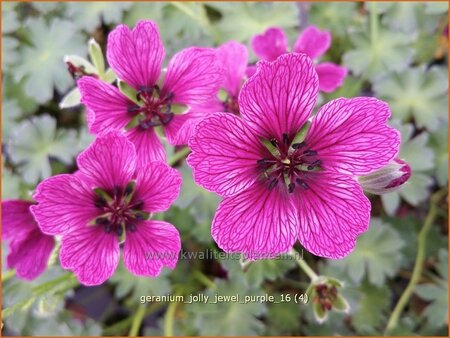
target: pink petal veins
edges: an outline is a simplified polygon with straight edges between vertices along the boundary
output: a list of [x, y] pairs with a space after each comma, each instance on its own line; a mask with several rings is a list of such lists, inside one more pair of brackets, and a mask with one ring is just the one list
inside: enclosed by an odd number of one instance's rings
[[146, 20], [140, 20], [132, 31], [126, 25], [119, 25], [108, 35], [107, 54], [107, 58], [109, 63], [119, 78], [138, 90], [142, 87], [151, 87], [155, 85], [159, 77], [163, 60], [165, 55], [164, 49], [157, 26], [154, 22]]
[[331, 101], [322, 107], [313, 119], [305, 141], [308, 146], [318, 152], [318, 157], [322, 160], [323, 168], [327, 170], [338, 171], [349, 174], [362, 175], [369, 173], [382, 167], [398, 154], [400, 142], [400, 135], [396, 130], [388, 126], [386, 122], [391, 115], [388, 105], [384, 102], [374, 98], [363, 97], [348, 99], [342, 98]]
[[259, 61], [256, 74], [249, 79], [244, 85], [239, 96], [240, 111], [244, 119], [259, 135], [269, 139], [274, 137], [281, 141], [283, 133], [294, 136], [309, 117], [317, 99], [318, 91], [318, 79], [310, 58], [303, 54], [290, 53], [281, 56], [274, 62]]

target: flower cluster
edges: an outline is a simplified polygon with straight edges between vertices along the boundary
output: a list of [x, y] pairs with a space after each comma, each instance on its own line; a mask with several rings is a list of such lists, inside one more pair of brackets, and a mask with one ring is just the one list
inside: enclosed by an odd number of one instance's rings
[[135, 275], [157, 276], [163, 267], [174, 269], [181, 246], [180, 234], [172, 224], [151, 218], [154, 213], [166, 211], [179, 195], [181, 175], [167, 164], [166, 150], [160, 140], [164, 135], [170, 145], [188, 145], [192, 151], [187, 160], [193, 171], [196, 183], [224, 197], [212, 222], [212, 236], [223, 251], [244, 253], [249, 259], [272, 257], [290, 250], [297, 240], [310, 252], [327, 258], [342, 258], [354, 248], [356, 237], [368, 228], [371, 206], [360, 185], [369, 185], [368, 192], [381, 193], [397, 188], [409, 178], [409, 166], [396, 158], [400, 142], [399, 132], [387, 125], [390, 112], [386, 103], [371, 97], [341, 98], [327, 103], [312, 117], [319, 90], [330, 92], [340, 86], [347, 73], [347, 69], [327, 62], [315, 65], [312, 60], [322, 55], [330, 47], [331, 35], [312, 26], [307, 28], [297, 41], [292, 53], [287, 53], [287, 39], [280, 29], [272, 28], [252, 39], [253, 50], [262, 60], [254, 66], [248, 64], [248, 53], [245, 45], [231, 41], [215, 49], [191, 47], [176, 53], [163, 69], [165, 50], [155, 23], [143, 19], [132, 29], [120, 24], [108, 35], [106, 59], [118, 78], [116, 86], [84, 72], [77, 72], [71, 63], [68, 70], [76, 73], [82, 103], [86, 106], [88, 129], [97, 139], [77, 157], [77, 172], [50, 177], [39, 184], [33, 196], [35, 202], [5, 201], [3, 205], [4, 238], [11, 239], [8, 266], [16, 268], [18, 277], [32, 279], [44, 271], [56, 238], [61, 240], [60, 261], [62, 267], [73, 271], [81, 283], [88, 285], [101, 284], [113, 274], [118, 264], [121, 250], [126, 268]]

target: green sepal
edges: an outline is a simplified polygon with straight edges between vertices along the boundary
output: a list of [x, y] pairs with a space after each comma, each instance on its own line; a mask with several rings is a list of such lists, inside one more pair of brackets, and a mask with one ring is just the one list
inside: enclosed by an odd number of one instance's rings
[[145, 120], [146, 116], [145, 117], [144, 113], [139, 113], [139, 114], [133, 117], [130, 121], [125, 127], [126, 130], [129, 130], [134, 128], [138, 126], [141, 121]]
[[332, 308], [337, 311], [348, 313], [350, 310], [350, 306], [346, 299], [342, 297], [342, 296], [338, 294], [335, 299], [332, 303]]
[[318, 323], [322, 323], [325, 322], [328, 316], [328, 315], [327, 311], [324, 310], [322, 306], [318, 301], [317, 303], [313, 303], [313, 310], [314, 316], [316, 320]]
[[105, 71], [105, 67], [104, 58], [102, 50], [100, 46], [95, 40], [95, 39], [91, 38], [89, 41], [89, 55], [94, 65], [97, 70], [97, 74], [101, 76], [103, 75]]
[[75, 66], [79, 68], [83, 69], [84, 72], [88, 74], [97, 74], [97, 71], [94, 65], [87, 60], [79, 56], [75, 55], [67, 55], [63, 58], [65, 63], [69, 62]]
[[115, 81], [117, 77], [113, 70], [110, 67], [109, 70], [108, 68], [104, 74], [100, 76], [100, 79], [108, 83], [111, 83]]
[[297, 134], [295, 135], [293, 140], [291, 143], [291, 144], [295, 144], [303, 142], [305, 140], [306, 136], [311, 124], [311, 122], [307, 121], [301, 128]]
[[170, 109], [171, 112], [175, 114], [182, 114], [188, 111], [189, 107], [187, 105], [179, 104], [171, 104]]
[[109, 203], [113, 201], [113, 198], [104, 190], [100, 188], [94, 188], [93, 190], [95, 194], [101, 198], [102, 198], [108, 203]]
[[335, 278], [329, 277], [327, 277], [327, 284], [334, 286], [338, 288], [343, 286], [343, 283], [339, 280]]
[[125, 190], [125, 199], [124, 199], [126, 204], [130, 203], [131, 200], [134, 194], [136, 186], [136, 182], [135, 181], [131, 181], [126, 185]]
[[121, 80], [118, 80], [118, 87], [121, 93], [123, 94], [128, 98], [135, 103], [139, 105], [140, 103], [137, 97], [137, 91], [125, 82]]
[[305, 292], [308, 296], [310, 298], [314, 297], [313, 296], [314, 291], [315, 293], [315, 287], [314, 289], [315, 284], [314, 283], [310, 283], [310, 284]]
[[268, 149], [271, 154], [275, 156], [279, 156], [279, 152], [277, 148], [268, 140], [263, 138], [260, 138], [261, 143]]
[[64, 109], [74, 107], [80, 104], [81, 104], [81, 94], [78, 88], [79, 87], [75, 87], [65, 95], [59, 104], [60, 109]]
[[222, 102], [225, 102], [227, 100], [228, 96], [228, 92], [223, 89], [220, 89], [217, 95], [218, 99]]

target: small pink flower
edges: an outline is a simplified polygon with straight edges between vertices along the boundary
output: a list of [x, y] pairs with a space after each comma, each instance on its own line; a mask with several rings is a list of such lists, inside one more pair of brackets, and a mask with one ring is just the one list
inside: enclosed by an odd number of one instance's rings
[[[134, 103], [113, 86], [90, 76], [84, 76], [78, 81], [83, 103], [87, 106], [89, 130], [95, 134], [126, 129], [126, 135], [136, 146], [138, 161], [143, 162], [155, 160], [165, 161], [166, 157], [165, 151], [155, 131], [155, 126], [162, 126], [169, 143], [175, 145], [187, 143], [191, 128], [182, 128], [186, 122], [207, 110], [208, 103], [215, 100], [222, 76], [217, 60], [214, 49], [192, 47], [175, 54], [168, 64], [164, 79], [160, 81], [162, 63], [166, 54], [156, 24], [151, 21], [141, 20], [132, 31], [125, 25], [118, 25], [108, 36], [107, 55], [108, 62], [119, 78], [134, 88], [138, 93], [140, 105]], [[177, 104], [189, 106], [191, 111], [181, 114], [175, 114], [172, 109]], [[134, 118], [135, 126], [129, 124]]]
[[34, 219], [30, 211], [30, 206], [34, 204], [28, 201], [18, 200], [7, 200], [2, 202], [2, 229], [3, 239], [10, 240], [9, 244], [10, 252], [7, 258], [7, 264], [8, 268], [15, 268], [17, 277], [27, 280], [31, 280], [36, 278], [46, 270], [49, 258], [54, 246], [54, 241], [53, 237], [42, 233]]
[[[119, 244], [124, 242], [123, 250], [124, 262], [128, 270], [136, 275], [157, 276], [164, 266], [174, 269], [180, 249], [180, 240], [178, 232], [174, 226], [164, 221], [148, 220], [152, 213], [167, 210], [179, 194], [181, 177], [177, 171], [161, 162], [148, 162], [145, 167], [139, 166], [134, 145], [121, 133], [111, 132], [97, 138], [90, 147], [78, 156], [77, 162], [79, 171], [74, 174], [64, 174], [48, 178], [39, 184], [34, 197], [38, 204], [30, 207], [43, 233], [62, 236], [60, 259], [63, 268], [73, 270], [82, 284], [90, 285], [101, 284], [113, 274], [118, 263], [120, 254]], [[147, 259], [150, 255], [154, 259]]]
[[[263, 34], [254, 36], [251, 42], [254, 51], [257, 56], [263, 60], [272, 61], [282, 54], [288, 52], [288, 40], [283, 30], [279, 28], [273, 27], [266, 30]], [[321, 56], [329, 49], [331, 42], [331, 34], [327, 31], [322, 31], [312, 25], [306, 28], [299, 36], [293, 48], [293, 52], [307, 54], [311, 59], [316, 60]], [[326, 92], [332, 92], [342, 84], [347, 74], [347, 69], [330, 62], [324, 62], [314, 65], [319, 79], [319, 90]], [[251, 67], [247, 70], [250, 77], [254, 72], [256, 67]]]
[[386, 165], [398, 153], [400, 141], [399, 133], [385, 124], [390, 115], [388, 104], [374, 98], [364, 97], [336, 99], [323, 106], [312, 119], [306, 137], [300, 137], [299, 131], [306, 125], [318, 96], [318, 78], [310, 58], [304, 54], [291, 53], [281, 55], [275, 62], [259, 61], [256, 74], [245, 83], [239, 95], [239, 108], [242, 119], [232, 114], [220, 113], [212, 114], [199, 123], [189, 144], [192, 149], [187, 161], [193, 169], [195, 182], [224, 197], [215, 215], [212, 226], [212, 236], [220, 247], [227, 252], [240, 252], [251, 258], [274, 256], [289, 250], [298, 239], [305, 248], [316, 255], [333, 258], [345, 257], [353, 248], [357, 236], [368, 229], [371, 205], [354, 177], [370, 173]]

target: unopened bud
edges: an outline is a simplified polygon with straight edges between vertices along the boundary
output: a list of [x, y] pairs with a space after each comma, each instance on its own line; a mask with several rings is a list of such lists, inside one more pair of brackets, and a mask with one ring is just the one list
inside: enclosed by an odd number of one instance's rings
[[373, 194], [380, 195], [388, 193], [399, 189], [411, 176], [411, 169], [407, 162], [396, 158], [384, 167], [368, 175], [362, 176], [358, 178], [359, 182], [365, 191]]

